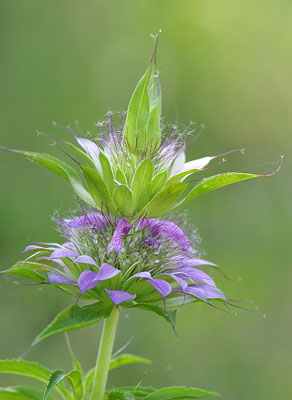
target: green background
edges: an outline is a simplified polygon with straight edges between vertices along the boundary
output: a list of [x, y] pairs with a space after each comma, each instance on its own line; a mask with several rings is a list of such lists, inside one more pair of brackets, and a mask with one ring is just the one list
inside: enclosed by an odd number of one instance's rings
[[[1, 146], [62, 154], [58, 148], [49, 146], [51, 139], [36, 136], [35, 129], [64, 138], [69, 138], [50, 124], [54, 120], [66, 125], [78, 119], [83, 130], [96, 133], [95, 122], [102, 119], [108, 110], [121, 111], [126, 109], [131, 93], [149, 61], [153, 43], [149, 35], [162, 28], [158, 57], [163, 93], [163, 114], [166, 121], [186, 125], [190, 120], [207, 125], [203, 135], [188, 150], [188, 159], [221, 153], [232, 149], [246, 147], [246, 155], [234, 154], [216, 172], [228, 170], [268, 173], [276, 169], [282, 152], [286, 157], [281, 171], [277, 176], [242, 183], [222, 189], [196, 199], [188, 204], [190, 223], [198, 227], [207, 259], [218, 263], [229, 276], [242, 279], [240, 283], [233, 283], [218, 276], [217, 283], [230, 298], [253, 300], [252, 309], [257, 307], [268, 315], [268, 319], [245, 312], [231, 316], [204, 305], [189, 305], [177, 314], [177, 339], [165, 322], [147, 312], [123, 312], [117, 337], [116, 350], [132, 338], [127, 350], [155, 360], [159, 366], [146, 367], [126, 367], [111, 373], [110, 385], [134, 385], [141, 381], [146, 385], [193, 385], [250, 400], [290, 399], [292, 395], [291, 316], [291, 179], [290, 175], [292, 114], [291, 109], [292, 58], [291, 51], [292, 23], [292, 2], [287, 0], [158, 0], [123, 1], [63, 0], [8, 0], [0, 3], [0, 42]], [[1, 152], [0, 157], [0, 255], [15, 253], [25, 247], [29, 240], [54, 241], [59, 238], [50, 219], [54, 211], [75, 208], [76, 204], [69, 186], [51, 173], [13, 154]], [[72, 299], [54, 289], [22, 286], [0, 279], [0, 358], [17, 357], [27, 348], [36, 334], [65, 306], [71, 304]], [[71, 368], [62, 335], [47, 340], [31, 351], [27, 359], [38, 360], [52, 368]], [[85, 367], [90, 368], [94, 363], [101, 324], [71, 334], [73, 344]], [[0, 385], [25, 382], [8, 376], [0, 376]], [[11, 264], [11, 260], [1, 260], [1, 268]]]

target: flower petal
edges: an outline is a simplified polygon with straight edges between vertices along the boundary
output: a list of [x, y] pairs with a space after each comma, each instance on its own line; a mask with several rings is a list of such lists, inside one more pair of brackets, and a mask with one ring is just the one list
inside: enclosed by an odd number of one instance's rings
[[86, 291], [91, 289], [97, 286], [101, 281], [109, 279], [115, 276], [121, 272], [121, 271], [115, 268], [108, 264], [104, 263], [105, 264], [102, 264], [98, 272], [96, 272], [88, 270], [83, 271], [80, 275], [78, 280], [78, 284], [80, 289], [80, 294], [82, 294]]
[[75, 263], [81, 263], [88, 264], [92, 265], [97, 266], [96, 262], [89, 256], [83, 255], [79, 256], [74, 262]]
[[95, 229], [103, 231], [105, 228], [105, 224], [106, 220], [103, 216], [93, 213], [92, 214], [88, 214], [78, 217], [74, 218], [70, 220], [65, 220], [63, 221], [67, 227], [72, 228], [76, 228], [91, 227]]
[[48, 283], [53, 284], [63, 283], [64, 284], [70, 284], [77, 285], [77, 282], [64, 277], [61, 275], [55, 272], [49, 272], [48, 275]]
[[204, 285], [194, 284], [196, 285], [191, 285], [187, 287], [184, 291], [184, 293], [193, 295], [203, 300], [206, 299], [222, 299], [226, 301], [226, 298], [223, 292], [217, 288]]
[[77, 257], [80, 255], [75, 251], [67, 249], [64, 249], [60, 248], [62, 249], [57, 249], [50, 255], [49, 260], [56, 258], [71, 257]]
[[188, 286], [187, 282], [183, 279], [182, 280], [179, 274], [179, 276], [174, 274], [175, 273], [164, 273], [161, 275], [167, 275], [173, 278], [179, 285], [182, 289], [184, 289]]
[[123, 244], [123, 237], [128, 234], [132, 226], [123, 216], [118, 222], [114, 233], [111, 241], [109, 245], [109, 250], [110, 252], [114, 250], [118, 253], [122, 250]]
[[163, 297], [164, 299], [172, 290], [172, 289], [171, 285], [167, 282], [163, 280], [159, 279], [154, 279], [152, 278], [150, 273], [145, 271], [145, 272], [136, 273], [133, 277], [139, 277], [144, 279], [148, 281]]
[[217, 267], [217, 265], [213, 263], [202, 259], [198, 259], [185, 257], [172, 257], [171, 261], [176, 263], [180, 266], [178, 267], [196, 267], [202, 265], [208, 265], [212, 266]]
[[190, 280], [201, 282], [211, 286], [216, 287], [216, 285], [213, 279], [206, 273], [198, 269], [188, 267], [190, 268], [180, 268], [177, 275], [182, 278], [184, 278]]
[[76, 136], [75, 138], [80, 146], [84, 147], [83, 148], [90, 157], [98, 169], [99, 169], [100, 164], [99, 159], [99, 155], [100, 151], [98, 146], [92, 141], [88, 139], [84, 138], [80, 138]]
[[106, 293], [107, 292], [111, 299], [113, 303], [117, 306], [119, 306], [119, 304], [126, 301], [132, 300], [137, 296], [135, 295], [129, 294], [128, 292], [121, 290], [113, 290], [105, 289]]
[[170, 176], [174, 175], [185, 163], [186, 159], [186, 156], [184, 151], [181, 151], [177, 156], [174, 161], [171, 171]]
[[168, 221], [163, 221], [159, 222], [151, 229], [152, 233], [152, 237], [161, 237], [174, 243], [175, 244], [184, 251], [192, 252], [192, 249], [190, 245], [189, 241], [184, 233], [174, 222]]

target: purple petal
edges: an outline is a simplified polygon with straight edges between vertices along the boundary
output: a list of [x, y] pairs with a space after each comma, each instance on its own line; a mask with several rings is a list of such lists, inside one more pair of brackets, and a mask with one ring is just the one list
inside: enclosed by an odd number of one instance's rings
[[174, 223], [170, 221], [161, 221], [156, 224], [151, 230], [152, 234], [152, 237], [161, 237], [174, 243], [175, 244], [184, 251], [192, 252], [192, 249], [190, 245], [189, 241], [183, 231]]
[[69, 257], [77, 257], [80, 255], [75, 251], [67, 249], [61, 249], [63, 248], [55, 250], [50, 256], [48, 260], [56, 258]]
[[138, 277], [147, 280], [163, 297], [164, 299], [172, 290], [172, 289], [171, 285], [167, 282], [163, 280], [159, 279], [154, 279], [152, 278], [150, 273], [146, 271], [144, 272], [142, 272], [134, 274], [133, 277]]
[[167, 275], [171, 277], [179, 284], [182, 289], [184, 289], [188, 286], [187, 282], [183, 279], [181, 279], [180, 275], [178, 276], [172, 273], [164, 273], [161, 275]]
[[202, 265], [207, 265], [214, 266], [216, 267], [217, 265], [211, 262], [205, 260], [192, 258], [184, 257], [172, 257], [171, 261], [176, 263], [180, 266], [178, 267], [196, 267]]
[[55, 272], [52, 272], [48, 273], [48, 282], [51, 284], [56, 284], [60, 283], [69, 284], [77, 285], [77, 282], [66, 278], [59, 274]]
[[67, 242], [63, 243], [62, 247], [67, 248], [71, 249], [70, 250], [78, 252], [77, 251], [76, 246], [71, 242]]
[[136, 226], [138, 230], [145, 228], [148, 228], [150, 230], [156, 226], [158, 222], [159, 222], [157, 218], [153, 218], [149, 219], [148, 218], [144, 218], [142, 219], [138, 219], [136, 222]]
[[146, 272], [142, 272], [134, 274], [133, 277], [138, 277], [148, 279], [152, 279], [152, 278], [150, 273], [145, 271]]
[[79, 256], [74, 262], [75, 263], [81, 263], [88, 264], [92, 265], [97, 266], [96, 262], [89, 256], [83, 255]]
[[194, 268], [181, 268], [177, 270], [178, 274], [179, 277], [204, 283], [211, 286], [216, 287], [216, 285], [214, 281], [209, 275], [202, 271]]
[[105, 221], [106, 221], [104, 217], [97, 214], [91, 213], [93, 214], [87, 214], [83, 216], [77, 217], [70, 220], [66, 220], [64, 221], [66, 226], [70, 228], [76, 228], [91, 227], [95, 229], [103, 231], [105, 228]]
[[48, 247], [48, 248], [36, 245], [30, 245], [26, 247], [22, 253], [27, 251], [34, 250], [54, 250], [57, 248], [55, 247]]
[[167, 282], [163, 280], [159, 279], [146, 279], [163, 297], [164, 298], [169, 294], [171, 293], [172, 289], [171, 285]]
[[111, 241], [109, 245], [109, 250], [110, 252], [114, 250], [118, 253], [122, 250], [123, 244], [123, 237], [128, 234], [132, 226], [131, 225], [123, 216], [118, 222], [114, 233]]
[[197, 285], [192, 285], [187, 287], [184, 291], [185, 293], [193, 295], [203, 300], [206, 299], [222, 299], [226, 301], [226, 298], [223, 292], [217, 288], [204, 285], [195, 284]]
[[109, 279], [115, 276], [121, 272], [121, 271], [109, 265], [104, 263], [100, 268], [98, 272], [97, 272], [86, 270], [81, 273], [78, 280], [78, 284], [80, 289], [80, 294], [97, 286], [101, 281]]
[[119, 304], [126, 301], [132, 300], [137, 296], [135, 295], [129, 294], [128, 292], [121, 290], [113, 290], [105, 289], [106, 293], [107, 292], [111, 299], [113, 303], [117, 306], [119, 306]]

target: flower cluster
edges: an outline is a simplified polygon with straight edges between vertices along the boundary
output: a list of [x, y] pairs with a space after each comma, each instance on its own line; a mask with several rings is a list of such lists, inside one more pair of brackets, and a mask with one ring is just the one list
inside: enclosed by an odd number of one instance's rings
[[118, 306], [134, 307], [164, 302], [170, 307], [192, 301], [197, 300], [209, 303], [208, 299], [217, 299], [226, 300], [224, 294], [217, 288], [213, 279], [205, 272], [197, 268], [203, 266], [218, 267], [214, 264], [200, 258], [196, 248], [197, 238], [194, 233], [185, 234], [183, 230], [173, 221], [144, 218], [138, 219], [132, 224], [124, 217], [114, 220], [95, 211], [75, 218], [58, 221], [59, 229], [66, 240], [63, 244], [29, 245], [23, 252], [29, 254], [25, 261], [17, 262], [14, 267], [5, 272], [23, 275], [27, 271], [27, 276], [41, 284], [45, 283], [57, 286], [77, 297], [106, 302], [110, 301]]

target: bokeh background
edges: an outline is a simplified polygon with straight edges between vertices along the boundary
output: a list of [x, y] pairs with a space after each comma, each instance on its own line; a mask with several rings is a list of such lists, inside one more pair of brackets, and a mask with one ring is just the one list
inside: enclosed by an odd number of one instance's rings
[[[166, 121], [186, 125], [191, 120], [206, 125], [203, 135], [188, 150], [189, 158], [216, 154], [237, 148], [247, 148], [245, 155], [233, 154], [217, 171], [232, 170], [265, 173], [272, 172], [277, 166], [283, 152], [285, 157], [283, 168], [277, 176], [242, 183], [213, 192], [188, 204], [190, 222], [198, 228], [207, 257], [220, 265], [229, 276], [242, 279], [240, 283], [232, 283], [218, 276], [217, 282], [231, 298], [253, 300], [252, 308], [267, 313], [267, 319], [244, 311], [233, 317], [204, 305], [187, 306], [177, 314], [178, 339], [166, 323], [150, 313], [133, 311], [122, 314], [116, 345], [117, 349], [131, 339], [127, 351], [151, 358], [161, 365], [151, 367], [135, 366], [117, 370], [111, 374], [109, 385], [134, 385], [141, 381], [146, 385], [191, 385], [212, 389], [239, 399], [258, 400], [287, 399], [292, 398], [291, 375], [292, 370], [291, 339], [292, 332], [291, 203], [292, 58], [291, 49], [292, 25], [292, 2], [287, 0], [180, 0], [101, 1], [57, 0], [9, 0], [0, 3], [0, 28], [1, 146], [47, 152], [63, 157], [59, 149], [50, 145], [51, 139], [36, 136], [36, 129], [64, 138], [65, 134], [52, 126], [52, 120], [67, 125], [78, 119], [83, 130], [96, 134], [95, 122], [102, 120], [107, 110], [122, 111], [126, 109], [132, 90], [145, 69], [152, 51], [153, 42], [149, 35], [162, 28], [158, 56], [163, 92], [163, 114]], [[76, 203], [69, 186], [51, 173], [13, 154], [0, 152], [1, 195], [0, 200], [0, 255], [12, 254], [22, 249], [30, 239], [42, 241], [59, 240], [51, 219], [54, 211], [75, 208]], [[54, 289], [22, 286], [2, 279], [0, 283], [0, 358], [17, 357], [26, 349], [33, 339], [61, 309], [70, 304], [72, 299]], [[70, 362], [62, 335], [47, 340], [29, 353], [28, 359], [37, 360], [50, 367], [69, 370]], [[86, 369], [93, 366], [101, 324], [71, 333], [73, 345]], [[0, 385], [21, 383], [29, 380], [2, 375]], [[10, 264], [11, 260], [1, 260], [1, 269]]]

